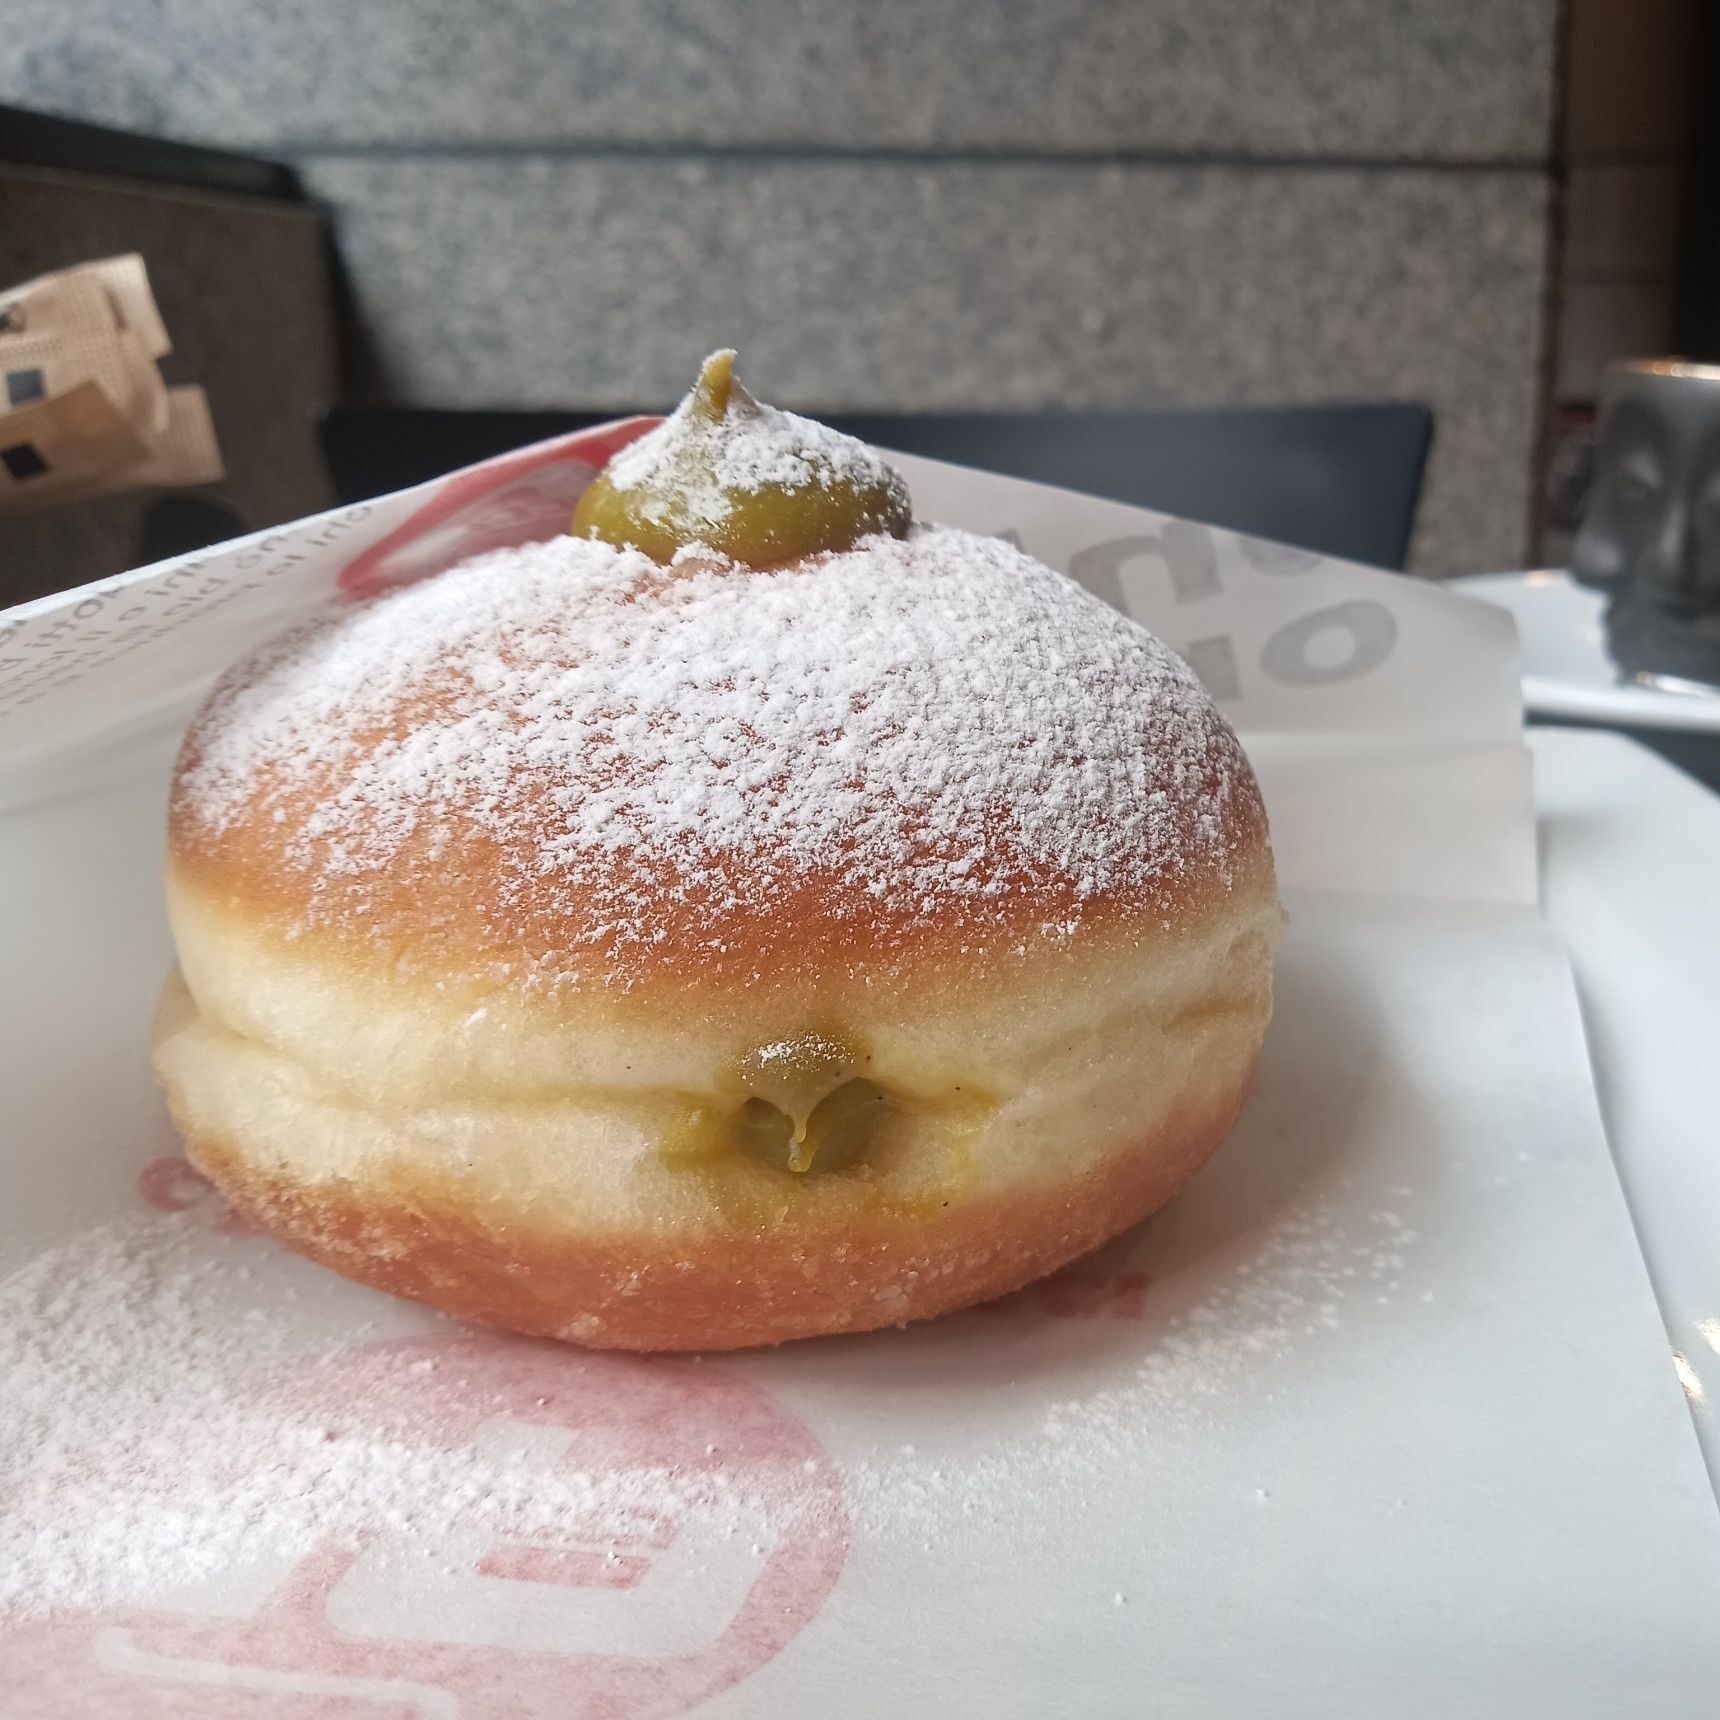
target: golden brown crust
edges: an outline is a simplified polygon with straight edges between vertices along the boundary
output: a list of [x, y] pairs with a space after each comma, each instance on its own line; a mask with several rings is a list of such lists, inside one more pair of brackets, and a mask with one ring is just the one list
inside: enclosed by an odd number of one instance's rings
[[597, 1347], [643, 1350], [724, 1350], [823, 1334], [865, 1331], [938, 1315], [1007, 1293], [1098, 1247], [1163, 1205], [1217, 1148], [1237, 1118], [1253, 1078], [1250, 1072], [1207, 1109], [1113, 1156], [1084, 1176], [925, 1216], [878, 1213], [817, 1230], [799, 1223], [772, 1230], [712, 1227], [701, 1233], [583, 1236], [537, 1232], [516, 1220], [491, 1230], [457, 1188], [397, 1175], [387, 1184], [308, 1184], [255, 1164], [232, 1142], [188, 1136], [188, 1154], [244, 1215], [303, 1254], [357, 1281], [478, 1322]]

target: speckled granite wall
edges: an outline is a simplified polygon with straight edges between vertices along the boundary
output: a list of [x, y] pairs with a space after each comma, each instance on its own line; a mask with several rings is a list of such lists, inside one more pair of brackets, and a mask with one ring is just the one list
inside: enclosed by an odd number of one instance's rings
[[1508, 565], [1524, 557], [1540, 399], [1556, 0], [580, 0], [366, 0], [283, 0], [267, 9], [196, 0], [12, 0], [0, 46], [0, 98], [133, 127], [291, 155], [335, 211], [344, 249], [396, 393], [426, 403], [605, 405], [665, 399], [709, 344], [741, 343], [752, 378], [784, 399], [851, 408], [1421, 398], [1437, 408], [1440, 430], [1415, 559], [1428, 570]]

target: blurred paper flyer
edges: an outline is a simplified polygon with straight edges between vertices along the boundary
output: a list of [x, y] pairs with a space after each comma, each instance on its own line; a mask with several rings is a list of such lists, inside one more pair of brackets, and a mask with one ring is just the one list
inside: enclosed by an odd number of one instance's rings
[[134, 254], [95, 262], [47, 275], [0, 294], [0, 381], [6, 410], [0, 412], [0, 514], [21, 514], [124, 490], [209, 483], [224, 475], [206, 396], [198, 387], [167, 388], [155, 362], [171, 348], [140, 257]]

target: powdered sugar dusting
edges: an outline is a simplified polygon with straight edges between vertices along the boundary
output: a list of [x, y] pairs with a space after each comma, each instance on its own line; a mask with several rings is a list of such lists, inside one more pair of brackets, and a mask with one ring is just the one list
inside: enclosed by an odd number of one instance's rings
[[494, 553], [286, 638], [225, 680], [195, 728], [176, 808], [189, 830], [216, 839], [240, 820], [281, 822], [281, 861], [329, 885], [328, 912], [363, 913], [365, 876], [404, 854], [456, 868], [467, 843], [501, 856], [502, 890], [583, 905], [587, 953], [616, 970], [656, 936], [665, 893], [700, 905], [701, 925], [719, 946], [729, 911], [768, 908], [784, 888], [819, 882], [830, 912], [891, 924], [1015, 928], [1030, 902], [1046, 935], [1066, 935], [1094, 897], [1155, 896], [1193, 867], [1226, 877], [1236, 831], [1256, 828], [1259, 801], [1235, 738], [1185, 665], [1146, 631], [1008, 544], [959, 531], [923, 528], [906, 541], [883, 537], [801, 567], [759, 572], [686, 551], [668, 571], [633, 552], [571, 537]]
[[[0, 1283], [0, 1623], [57, 1611], [133, 1603], [205, 1585], [231, 1570], [291, 1563], [326, 1546], [390, 1535], [399, 1554], [434, 1556], [452, 1544], [612, 1532], [632, 1514], [697, 1512], [707, 1534], [722, 1540], [819, 1504], [830, 1484], [803, 1448], [737, 1458], [701, 1444], [682, 1460], [641, 1439], [635, 1449], [598, 1439], [599, 1467], [535, 1460], [532, 1424], [499, 1400], [487, 1410], [482, 1375], [494, 1354], [537, 1372], [540, 1406], [567, 1401], [570, 1371], [611, 1361], [476, 1333], [407, 1313], [427, 1335], [374, 1346], [355, 1345], [352, 1318], [304, 1317], [289, 1277], [305, 1269], [263, 1239], [213, 1237], [189, 1217], [117, 1221], [85, 1233]], [[441, 1437], [451, 1400], [476, 1431], [468, 1441]], [[615, 1398], [613, 1371], [598, 1379], [599, 1414]], [[684, 1414], [696, 1430], [705, 1406], [694, 1396]]]
[[[781, 1416], [735, 1362], [605, 1356], [480, 1334], [341, 1283], [257, 1237], [217, 1236], [191, 1215], [121, 1220], [74, 1237], [0, 1283], [0, 1621], [162, 1598], [271, 1561], [288, 1565], [329, 1544], [386, 1535], [399, 1559], [438, 1558], [493, 1542], [596, 1545], [634, 1516], [696, 1521], [704, 1558], [721, 1567], [761, 1532], [827, 1534], [838, 1497], [876, 1544], [918, 1546], [1001, 1517], [1045, 1490], [1110, 1497], [1119, 1472], [1280, 1391], [1282, 1365], [1338, 1328], [1346, 1308], [1394, 1296], [1416, 1234], [1401, 1224], [1347, 1222], [1320, 1203], [1284, 1209], [1241, 1260], [1201, 1273], [1192, 1299], [1169, 1287], [1121, 1302], [1116, 1323], [1103, 1321], [1105, 1286], [1138, 1276], [1092, 1265], [1073, 1269], [1095, 1289], [1074, 1329], [1056, 1279], [998, 1305], [901, 1333], [860, 1340], [852, 1410], [826, 1410], [877, 1437], [833, 1469], [803, 1433], [746, 1448], [746, 1432]], [[962, 1418], [927, 1407], [930, 1382], [952, 1378], [951, 1343], [981, 1356], [1008, 1328], [1015, 1362], [1000, 1391], [969, 1381]], [[483, 1406], [454, 1441], [432, 1435], [449, 1394], [468, 1403], [498, 1351], [527, 1383], [499, 1413], [510, 1431], [486, 1437]], [[600, 1425], [596, 1464], [534, 1462], [533, 1409], [550, 1403], [545, 1426]], [[1059, 1373], [1074, 1340], [1087, 1343], [1091, 1366], [1074, 1395], [1021, 1389], [1037, 1370]], [[677, 1376], [743, 1396], [739, 1417], [714, 1414]], [[354, 1348], [366, 1308], [414, 1337]], [[981, 1447], [953, 1460], [940, 1451], [978, 1417], [989, 1429]], [[618, 1389], [639, 1391], [644, 1413], [603, 1422]], [[792, 1383], [799, 1350], [769, 1356], [766, 1377]], [[1141, 1235], [1107, 1252], [1141, 1257]], [[916, 1389], [890, 1390], [896, 1368]]]

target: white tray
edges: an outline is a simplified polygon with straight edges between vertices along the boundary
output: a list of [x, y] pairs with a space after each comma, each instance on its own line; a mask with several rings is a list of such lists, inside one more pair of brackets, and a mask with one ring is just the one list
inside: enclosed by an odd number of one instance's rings
[[1608, 1135], [1673, 1346], [1675, 1361], [1716, 1486], [1720, 1482], [1720, 1094], [1720, 798], [1644, 748], [1622, 737], [1552, 728], [1529, 731], [1535, 760], [1544, 909], [1566, 944], [1574, 968]]
[[[692, 1466], [725, 1462], [724, 1433], [691, 1435], [708, 1413], [811, 1478], [753, 1535], [647, 1534], [631, 1590], [495, 1574], [483, 1540], [441, 1547], [439, 1513], [366, 1521], [364, 1545], [279, 1555], [253, 1535], [215, 1583], [94, 1602], [71, 1621], [0, 1636], [0, 1712], [178, 1714], [210, 1686], [375, 1699], [468, 1720], [561, 1720], [578, 1713], [871, 1716], [1294, 1717], [1697, 1717], [1720, 1681], [1720, 1551], [1711, 1493], [1604, 1136], [1563, 948], [1536, 910], [1530, 796], [1510, 629], [1503, 615], [1433, 588], [1091, 499], [913, 461], [910, 476], [926, 513], [1019, 540], [1150, 624], [1200, 664], [1254, 750], [1293, 916], [1259, 1094], [1234, 1139], [1170, 1210], [1101, 1257], [994, 1310], [901, 1331], [700, 1363], [639, 1361], [456, 1334], [423, 1310], [351, 1287], [194, 1207], [200, 1249], [246, 1270], [209, 1316], [226, 1330], [247, 1311], [300, 1362], [334, 1348], [323, 1385], [430, 1348], [461, 1365], [417, 1388], [416, 1408], [463, 1453], [501, 1375], [512, 1392], [483, 1433], [550, 1471], [569, 1453], [617, 1486], [663, 1443]], [[0, 622], [15, 697], [0, 762], [0, 1088], [6, 1095], [0, 1259], [56, 1243], [85, 1261], [85, 1222], [179, 1201], [186, 1185], [143, 1059], [149, 1005], [169, 956], [159, 894], [161, 811], [173, 736], [206, 679], [239, 647], [329, 598], [453, 559], [476, 533], [559, 530], [591, 449], [578, 439], [20, 612]], [[430, 1537], [436, 1561], [403, 1582], [371, 1557], [397, 1528]], [[102, 1326], [83, 1370], [117, 1360], [121, 1388], [150, 1357]], [[376, 1401], [350, 1393], [313, 1422], [364, 1417]], [[170, 1468], [183, 1452], [168, 1436], [150, 1448]], [[60, 1354], [49, 1330], [24, 1361]]]

